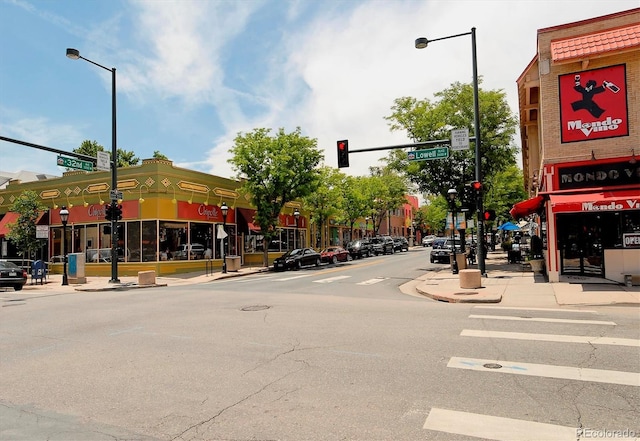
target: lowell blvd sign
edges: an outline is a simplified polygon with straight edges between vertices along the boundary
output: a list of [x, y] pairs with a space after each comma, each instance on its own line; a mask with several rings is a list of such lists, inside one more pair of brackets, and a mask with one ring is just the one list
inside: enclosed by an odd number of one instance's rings
[[407, 153], [407, 159], [410, 161], [416, 161], [438, 159], [443, 159], [449, 156], [449, 147], [439, 147], [435, 148], [412, 151]]

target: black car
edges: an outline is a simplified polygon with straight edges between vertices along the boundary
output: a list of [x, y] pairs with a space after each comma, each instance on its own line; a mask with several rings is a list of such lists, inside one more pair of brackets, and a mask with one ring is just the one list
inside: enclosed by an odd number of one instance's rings
[[394, 239], [389, 236], [378, 236], [372, 240], [376, 241], [379, 245], [377, 250], [376, 248], [376, 254], [394, 254], [395, 250], [394, 245]]
[[398, 252], [407, 251], [408, 251], [409, 247], [409, 245], [407, 239], [403, 237], [394, 237], [393, 239], [394, 247], [394, 251]]
[[367, 257], [374, 255], [373, 251], [372, 244], [366, 237], [361, 239], [353, 240], [347, 246], [347, 250], [353, 259]]
[[[433, 263], [439, 262], [442, 263], [448, 263], [451, 261], [449, 257], [452, 251], [452, 241], [449, 239], [437, 239], [434, 242], [433, 247], [430, 253], [430, 262]], [[456, 241], [456, 252], [461, 254], [461, 246], [460, 241], [458, 238]]]
[[372, 254], [376, 256], [380, 254], [384, 254], [384, 247], [383, 242], [381, 237], [373, 237], [371, 240]]
[[277, 271], [282, 271], [290, 269], [299, 269], [305, 266], [314, 265], [319, 266], [321, 262], [321, 254], [310, 248], [298, 248], [289, 251], [274, 260], [274, 269]]
[[0, 287], [12, 287], [16, 291], [20, 291], [27, 282], [27, 271], [24, 269], [11, 262], [5, 261], [0, 261]]

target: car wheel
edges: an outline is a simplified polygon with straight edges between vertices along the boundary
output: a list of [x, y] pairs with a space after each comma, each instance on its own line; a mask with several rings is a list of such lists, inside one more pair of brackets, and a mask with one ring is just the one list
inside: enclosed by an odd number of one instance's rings
[[23, 289], [23, 285], [15, 285], [14, 288], [15, 291], [21, 291]]
[[334, 255], [332, 258], [332, 264], [337, 264], [338, 258], [337, 260], [337, 256]]
[[435, 263], [435, 262], [434, 258], [430, 258], [430, 263], [433, 263], [431, 264]]
[[298, 270], [302, 268], [302, 264], [301, 261], [297, 261], [296, 264], [296, 269]]
[[315, 266], [318, 267], [320, 265], [321, 261], [318, 257], [315, 262]]
[[347, 255], [347, 257], [346, 261], [349, 262], [347, 261], [351, 261], [353, 260], [351, 255]]

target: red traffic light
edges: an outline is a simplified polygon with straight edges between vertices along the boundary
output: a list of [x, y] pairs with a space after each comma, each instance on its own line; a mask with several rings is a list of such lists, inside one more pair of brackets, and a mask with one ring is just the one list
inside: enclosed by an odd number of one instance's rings
[[349, 167], [349, 149], [348, 140], [338, 140], [337, 143], [337, 151], [338, 167], [340, 168]]
[[474, 191], [478, 192], [482, 190], [482, 183], [478, 181], [475, 181], [471, 182], [471, 187]]
[[495, 210], [485, 210], [483, 213], [483, 219], [486, 221], [492, 221], [496, 219], [496, 215]]

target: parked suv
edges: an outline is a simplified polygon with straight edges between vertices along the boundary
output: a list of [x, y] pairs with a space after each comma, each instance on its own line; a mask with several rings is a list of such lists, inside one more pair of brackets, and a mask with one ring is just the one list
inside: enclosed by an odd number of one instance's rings
[[374, 247], [374, 251], [376, 251], [376, 254], [392, 254], [395, 252], [394, 247], [394, 243], [393, 239], [389, 236], [377, 236], [371, 240], [378, 244], [376, 250]]
[[[439, 262], [440, 263], [450, 263], [450, 255], [452, 251], [452, 241], [449, 239], [436, 239], [434, 242], [433, 247], [430, 253], [430, 262], [433, 263]], [[460, 240], [456, 238], [456, 253], [461, 253], [461, 249]]]
[[374, 237], [371, 239], [372, 253], [374, 255], [384, 254], [384, 248], [383, 244], [382, 239], [381, 237]]
[[347, 250], [353, 259], [359, 258], [366, 257], [373, 255], [372, 244], [368, 239], [364, 238], [351, 241], [347, 246]]
[[395, 237], [393, 238], [394, 246], [394, 251], [398, 252], [407, 251], [408, 251], [409, 247], [408, 240], [404, 237]]

